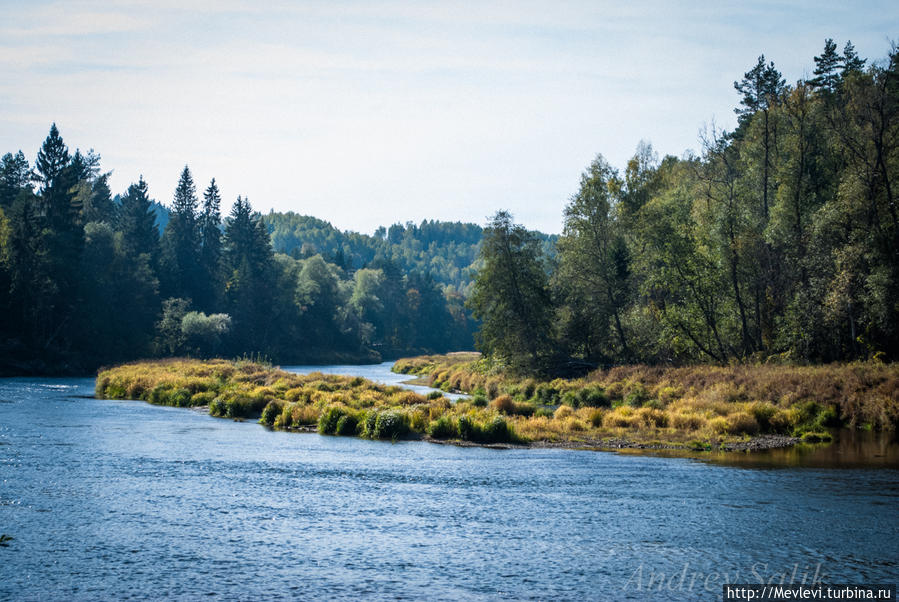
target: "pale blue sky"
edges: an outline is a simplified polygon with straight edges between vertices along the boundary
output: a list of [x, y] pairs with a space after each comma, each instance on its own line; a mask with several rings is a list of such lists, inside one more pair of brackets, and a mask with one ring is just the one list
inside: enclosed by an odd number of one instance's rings
[[70, 147], [93, 148], [103, 156], [103, 169], [113, 169], [112, 190], [120, 193], [143, 173], [155, 198], [168, 205], [182, 166], [189, 163], [200, 190], [215, 176], [228, 206], [238, 194], [247, 195], [257, 210], [291, 210], [329, 220], [338, 228], [372, 232], [378, 225], [432, 218], [482, 223], [498, 208], [508, 208], [529, 227], [558, 233], [564, 205], [577, 188], [581, 172], [598, 152], [621, 169], [642, 138], [662, 154], [698, 149], [697, 134], [706, 123], [732, 128], [737, 97], [732, 86], [763, 52], [791, 82], [810, 73], [827, 37], [834, 37], [840, 47], [850, 38], [862, 57], [882, 59], [899, 33], [899, 11], [895, 2], [839, 3], [809, 2], [262, 2], [166, 0], [31, 2], [0, 0], [0, 152], [23, 150], [31, 162], [54, 120]]

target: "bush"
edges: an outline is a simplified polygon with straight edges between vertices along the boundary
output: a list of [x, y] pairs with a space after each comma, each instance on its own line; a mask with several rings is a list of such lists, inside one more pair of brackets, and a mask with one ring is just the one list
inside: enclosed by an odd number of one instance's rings
[[318, 422], [318, 433], [325, 435], [331, 435], [336, 433], [338, 421], [347, 414], [344, 408], [330, 406], [323, 411], [320, 416]]
[[698, 430], [706, 426], [707, 422], [704, 416], [694, 413], [675, 413], [670, 416], [670, 425], [676, 429], [685, 430]]
[[460, 438], [464, 440], [473, 441], [477, 440], [479, 435], [477, 425], [467, 416], [460, 416], [457, 422], [457, 429]]
[[562, 405], [573, 407], [580, 407], [580, 400], [577, 393], [574, 391], [566, 391], [562, 396], [560, 401]]
[[650, 399], [649, 393], [643, 385], [639, 383], [636, 383], [627, 394], [624, 398], [625, 404], [634, 407], [640, 407], [644, 403]]
[[600, 427], [602, 424], [603, 416], [604, 414], [602, 409], [594, 409], [589, 415], [588, 419], [591, 425], [595, 428]]
[[447, 416], [443, 415], [436, 420], [430, 422], [427, 432], [430, 436], [436, 439], [446, 439], [459, 437], [455, 422]]
[[504, 395], [501, 395], [495, 398], [490, 404], [497, 412], [508, 414], [514, 414], [516, 409], [516, 404], [508, 394]]
[[[471, 400], [471, 405], [478, 407], [486, 407], [488, 404], [486, 397], [482, 395], [475, 395]], [[509, 396], [504, 396], [507, 397]]]
[[425, 397], [429, 400], [435, 400], [440, 398], [443, 397], [443, 393], [440, 391], [432, 391]]
[[260, 423], [270, 427], [273, 426], [276, 420], [280, 415], [283, 408], [281, 403], [273, 400], [268, 403], [265, 407], [260, 418]]
[[193, 394], [190, 401], [190, 405], [195, 407], [198, 406], [208, 406], [211, 402], [216, 396], [216, 392], [212, 391], [204, 391]]
[[511, 442], [514, 438], [512, 432], [505, 419], [499, 416], [495, 416], [484, 426], [481, 432], [481, 441], [493, 443], [506, 442]]
[[559, 398], [559, 391], [548, 383], [540, 383], [535, 389], [534, 395], [541, 404], [548, 405], [555, 405]]
[[610, 407], [610, 401], [604, 390], [600, 387], [585, 387], [578, 392], [578, 397], [581, 407]]
[[370, 410], [364, 414], [364, 418], [361, 422], [362, 427], [361, 430], [361, 436], [369, 438], [374, 438], [374, 434], [377, 420], [378, 412], [375, 410]]
[[397, 439], [406, 433], [407, 426], [403, 415], [396, 411], [392, 410], [387, 410], [377, 413], [374, 428], [372, 432], [372, 438], [381, 439]]
[[338, 420], [335, 427], [334, 434], [342, 436], [352, 436], [356, 434], [358, 423], [356, 417], [350, 414], [343, 414]]

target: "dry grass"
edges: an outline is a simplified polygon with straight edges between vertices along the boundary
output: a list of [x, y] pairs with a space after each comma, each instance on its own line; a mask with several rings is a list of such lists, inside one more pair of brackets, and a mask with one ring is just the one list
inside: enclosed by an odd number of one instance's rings
[[[406, 360], [428, 375], [433, 386], [485, 395], [493, 401], [490, 407], [512, 418], [517, 432], [528, 439], [553, 441], [626, 435], [634, 439], [657, 435], [665, 439], [699, 438], [734, 439], [766, 433], [799, 435], [841, 425], [889, 430], [899, 427], [899, 366], [874, 362], [815, 366], [758, 365], [666, 367], [634, 365], [596, 371], [582, 379], [542, 381], [514, 379], [484, 358], [450, 361], [444, 355]], [[591, 415], [572, 415], [587, 408]], [[533, 416], [528, 416], [527, 407], [533, 408]]]
[[295, 375], [250, 362], [175, 360], [129, 364], [101, 372], [97, 379], [98, 397], [138, 399], [176, 406], [209, 406], [210, 414], [229, 417], [260, 416], [263, 423], [274, 428], [291, 429], [320, 425], [325, 413], [328, 432], [371, 436], [380, 432], [426, 434], [441, 438], [466, 438], [476, 441], [522, 441], [589, 442], [611, 438], [684, 444], [689, 440], [734, 440], [765, 433], [795, 434], [819, 433], [839, 424], [885, 429], [899, 427], [899, 366], [870, 363], [806, 367], [794, 366], [701, 366], [677, 368], [630, 366], [595, 372], [583, 379], [543, 381], [511, 379], [482, 358], [459, 354], [446, 362], [441, 355], [403, 361], [410, 367], [427, 374], [443, 386], [465, 388], [493, 399], [487, 407], [479, 407], [472, 401], [450, 402], [444, 398], [430, 399], [397, 387], [387, 387], [357, 378], [321, 374]]

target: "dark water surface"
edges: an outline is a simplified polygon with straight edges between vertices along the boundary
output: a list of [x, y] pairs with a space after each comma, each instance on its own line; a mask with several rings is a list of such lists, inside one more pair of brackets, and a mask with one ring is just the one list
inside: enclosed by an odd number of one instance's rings
[[809, 580], [814, 576], [832, 582], [896, 583], [899, 572], [899, 471], [889, 468], [742, 467], [675, 458], [559, 450], [497, 450], [270, 432], [256, 424], [216, 419], [195, 411], [152, 406], [145, 403], [91, 399], [93, 379], [1, 379], [0, 384], [0, 531], [15, 538], [0, 550], [0, 599], [203, 599], [213, 595], [229, 599], [311, 598], [472, 599], [716, 599], [724, 582]]

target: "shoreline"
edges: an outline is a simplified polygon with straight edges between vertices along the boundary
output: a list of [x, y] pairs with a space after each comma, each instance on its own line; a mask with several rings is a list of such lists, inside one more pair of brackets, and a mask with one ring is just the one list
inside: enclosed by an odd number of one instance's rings
[[[378, 384], [362, 377], [315, 372], [299, 374], [248, 361], [174, 360], [127, 364], [99, 373], [94, 392], [100, 398], [141, 400], [159, 405], [193, 408], [214, 417], [251, 420], [277, 430], [389, 440], [418, 440], [462, 447], [474, 446], [501, 449], [560, 449], [666, 451], [701, 456], [708, 452], [760, 452], [833, 441], [840, 406], [808, 401], [806, 395], [784, 398], [770, 385], [767, 399], [741, 387], [734, 396], [719, 383], [708, 382], [709, 370], [702, 371], [691, 388], [682, 382], [658, 379], [650, 383], [632, 371], [649, 369], [637, 367], [608, 381], [499, 382], [487, 395], [471, 386], [454, 386], [466, 373], [438, 379], [442, 388], [423, 395], [402, 387], [428, 380], [435, 385], [432, 375], [412, 374], [399, 385]], [[793, 392], [805, 384], [781, 378], [777, 386]], [[447, 390], [469, 391], [472, 396], [452, 401], [444, 396]], [[750, 378], [764, 373], [744, 375], [750, 385], [761, 387], [772, 382]]]
[[[415, 436], [406, 436], [395, 441], [419, 442], [467, 448], [476, 447], [491, 449], [561, 449], [595, 451], [617, 451], [622, 450], [641, 451], [676, 451], [700, 455], [711, 452], [758, 452], [791, 447], [802, 442], [802, 438], [779, 435], [760, 435], [745, 441], [709, 443], [707, 447], [701, 448], [673, 443], [657, 442], [647, 443], [620, 438], [590, 439], [575, 441], [558, 441], [542, 440], [526, 442], [513, 442], [493, 443], [470, 441], [459, 439], [441, 439], [432, 437], [426, 434]], [[260, 424], [263, 428], [275, 432], [284, 432], [300, 434], [314, 434], [322, 436], [341, 436], [339, 435], [325, 435], [319, 432], [317, 426], [308, 425], [278, 428]], [[223, 418], [210, 414], [208, 406], [197, 406], [185, 409], [208, 415], [212, 418]], [[258, 422], [258, 418], [251, 420], [247, 418], [232, 418], [238, 422]]]

